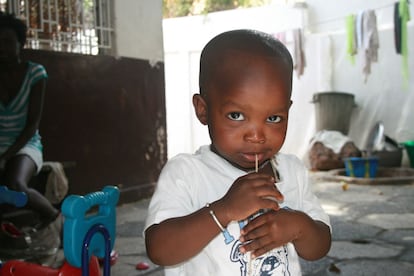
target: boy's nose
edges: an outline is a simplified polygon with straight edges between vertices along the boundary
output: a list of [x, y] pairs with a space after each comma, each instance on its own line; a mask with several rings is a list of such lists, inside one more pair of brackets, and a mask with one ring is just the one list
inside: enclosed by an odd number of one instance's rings
[[265, 141], [265, 136], [263, 132], [260, 128], [255, 127], [255, 128], [250, 129], [247, 133], [246, 131], [245, 137], [244, 137], [246, 141], [252, 143], [256, 143], [263, 144]]

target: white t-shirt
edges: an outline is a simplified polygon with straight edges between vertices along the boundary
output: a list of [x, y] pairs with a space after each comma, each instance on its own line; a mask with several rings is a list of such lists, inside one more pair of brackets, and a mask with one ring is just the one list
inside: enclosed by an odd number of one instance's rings
[[[169, 160], [162, 171], [149, 206], [145, 229], [154, 224], [159, 223], [169, 218], [184, 216], [203, 208], [208, 203], [213, 202], [223, 197], [235, 180], [247, 173], [232, 165], [226, 160], [211, 151], [209, 146], [203, 146], [194, 154], [181, 154]], [[230, 275], [301, 275], [300, 269], [299, 258], [294, 247], [291, 243], [279, 248], [274, 249], [267, 254], [258, 257], [249, 263], [247, 256], [238, 251], [240, 231], [244, 222], [233, 221], [227, 226], [228, 236], [220, 233], [198, 254], [190, 259], [177, 265], [165, 268], [165, 276], [180, 275], [204, 275], [209, 276]], [[275, 157], [280, 180], [276, 185], [284, 197], [284, 202], [280, 206], [302, 211], [306, 213], [315, 220], [319, 220], [330, 226], [329, 218], [319, 204], [309, 185], [307, 169], [296, 156], [278, 153]]]

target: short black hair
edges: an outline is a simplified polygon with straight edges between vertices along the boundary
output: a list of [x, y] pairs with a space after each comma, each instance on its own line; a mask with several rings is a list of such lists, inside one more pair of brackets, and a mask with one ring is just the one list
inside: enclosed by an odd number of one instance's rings
[[214, 77], [222, 62], [229, 50], [236, 50], [278, 58], [285, 64], [290, 72], [293, 72], [293, 61], [290, 53], [283, 43], [271, 35], [260, 31], [248, 29], [240, 29], [221, 33], [208, 42], [202, 51], [200, 59], [199, 84], [200, 93], [203, 94], [205, 93], [209, 83]]
[[16, 33], [17, 37], [18, 40], [21, 46], [21, 48], [23, 48], [26, 42], [27, 36], [27, 27], [24, 21], [23, 21], [19, 19], [13, 14], [6, 13], [0, 11], [0, 29], [6, 28], [11, 29]]

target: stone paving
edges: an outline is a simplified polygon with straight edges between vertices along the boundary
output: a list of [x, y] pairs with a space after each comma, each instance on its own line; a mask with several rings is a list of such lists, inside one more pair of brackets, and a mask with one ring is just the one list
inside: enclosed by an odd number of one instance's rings
[[[324, 208], [330, 216], [333, 229], [333, 240], [331, 249], [326, 257], [314, 262], [301, 261], [303, 274], [311, 276], [334, 275], [376, 275], [380, 276], [397, 275], [414, 275], [414, 184], [370, 185], [351, 184], [339, 181], [324, 181], [321, 173], [313, 173], [312, 176], [314, 189]], [[147, 258], [142, 233], [149, 199], [145, 199], [137, 202], [119, 206], [117, 210], [117, 235], [115, 247], [120, 256], [117, 262], [111, 269], [111, 275], [120, 276], [144, 275], [159, 276], [164, 275], [162, 268], [151, 263]], [[146, 262], [151, 266], [145, 270], [137, 270], [136, 265], [141, 262]]]

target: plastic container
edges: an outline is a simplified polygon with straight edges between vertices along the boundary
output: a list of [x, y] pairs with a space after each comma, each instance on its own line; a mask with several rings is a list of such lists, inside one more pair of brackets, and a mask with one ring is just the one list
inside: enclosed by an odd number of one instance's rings
[[378, 157], [352, 157], [344, 159], [346, 176], [352, 177], [371, 178], [375, 178], [376, 176], [377, 171], [378, 167]]
[[315, 105], [316, 131], [325, 130], [334, 130], [339, 131], [344, 134], [348, 134], [353, 109], [356, 105], [354, 101], [354, 95], [352, 94], [341, 92], [321, 92], [314, 94], [312, 101]]
[[410, 165], [413, 169], [414, 167], [414, 140], [410, 140], [403, 143], [407, 152], [410, 161]]

